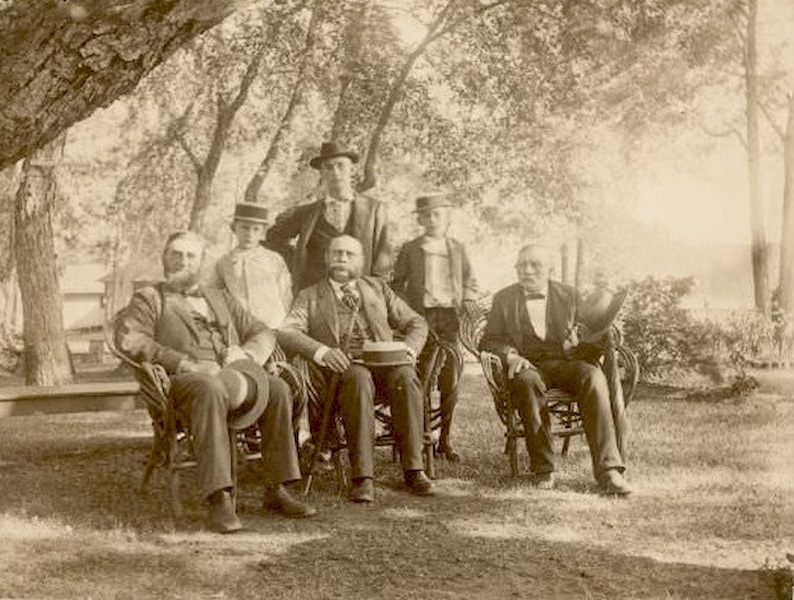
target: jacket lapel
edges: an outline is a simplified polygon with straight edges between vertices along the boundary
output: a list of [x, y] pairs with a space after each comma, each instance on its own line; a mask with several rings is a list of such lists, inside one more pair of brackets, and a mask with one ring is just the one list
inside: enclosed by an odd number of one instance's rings
[[318, 302], [318, 309], [322, 321], [328, 329], [336, 345], [340, 342], [338, 315], [336, 309], [336, 298], [332, 287], [327, 279], [317, 286]]
[[163, 293], [164, 309], [164, 314], [166, 302], [168, 306], [168, 311], [180, 319], [193, 337], [199, 341], [199, 333], [196, 327], [185, 300], [180, 296], [176, 294], [171, 294]]
[[295, 250], [296, 263], [294, 273], [302, 273], [304, 269], [307, 258], [307, 244], [316, 226], [318, 220], [324, 209], [324, 204], [323, 200], [317, 200], [312, 206], [311, 210], [307, 211], [306, 220], [302, 227]]
[[526, 303], [520, 286], [516, 284], [513, 289], [513, 300], [508, 308], [511, 311], [505, 323], [512, 324], [509, 333], [514, 347], [520, 348], [522, 343], [521, 326], [522, 321], [521, 316], [522, 311], [526, 313]]
[[573, 324], [573, 308], [570, 296], [567, 292], [566, 288], [555, 284], [555, 282], [549, 282], [549, 296], [547, 302], [547, 339], [558, 341], [566, 337], [568, 328]]
[[202, 293], [209, 306], [212, 311], [219, 326], [226, 344], [231, 345], [235, 339], [234, 325], [231, 321], [231, 315], [229, 312], [228, 307], [220, 291], [209, 287], [201, 287]]
[[457, 308], [460, 304], [463, 297], [463, 285], [461, 280], [462, 270], [462, 252], [458, 243], [447, 237], [447, 246], [450, 259], [451, 278], [453, 293], [453, 300]]

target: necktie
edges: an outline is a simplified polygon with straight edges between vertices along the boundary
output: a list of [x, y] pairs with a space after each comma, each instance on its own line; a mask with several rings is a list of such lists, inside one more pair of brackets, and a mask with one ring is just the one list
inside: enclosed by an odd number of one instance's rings
[[540, 292], [532, 293], [525, 292], [525, 299], [528, 300], [535, 300], [544, 299], [546, 295]]
[[343, 305], [352, 310], [354, 310], [358, 307], [358, 303], [359, 299], [357, 295], [350, 284], [346, 283], [341, 286], [342, 296], [341, 301]]

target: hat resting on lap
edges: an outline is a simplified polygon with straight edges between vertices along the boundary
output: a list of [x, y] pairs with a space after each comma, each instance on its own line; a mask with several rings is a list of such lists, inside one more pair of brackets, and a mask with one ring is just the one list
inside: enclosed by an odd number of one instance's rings
[[265, 370], [249, 358], [232, 362], [221, 370], [218, 377], [231, 397], [235, 397], [245, 394], [242, 403], [236, 408], [230, 411], [228, 419], [230, 427], [236, 430], [246, 429], [254, 424], [265, 410], [269, 396], [269, 384]]

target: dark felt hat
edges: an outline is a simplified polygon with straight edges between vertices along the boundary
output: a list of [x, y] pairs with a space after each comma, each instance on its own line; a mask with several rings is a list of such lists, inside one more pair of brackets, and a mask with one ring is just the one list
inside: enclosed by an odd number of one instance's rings
[[218, 376], [230, 395], [235, 395], [239, 389], [239, 378], [229, 371], [235, 371], [245, 376], [249, 384], [253, 381], [255, 385], [255, 390], [250, 390], [246, 398], [241, 405], [229, 414], [229, 426], [234, 429], [239, 430], [247, 429], [257, 421], [264, 411], [267, 405], [269, 396], [269, 384], [265, 370], [259, 365], [249, 359], [245, 359], [232, 362], [221, 370]]
[[312, 168], [319, 169], [321, 164], [324, 160], [342, 156], [349, 158], [354, 163], [358, 163], [359, 159], [359, 155], [354, 151], [345, 148], [336, 142], [326, 142], [322, 144], [319, 155], [311, 159], [309, 163]]
[[416, 206], [413, 212], [419, 212], [436, 209], [442, 207], [451, 207], [452, 203], [448, 200], [446, 196], [442, 194], [430, 194], [417, 197], [415, 203]]
[[269, 223], [267, 208], [261, 204], [246, 202], [236, 204], [233, 219], [261, 223]]
[[598, 289], [587, 295], [579, 305], [577, 318], [579, 322], [585, 326], [588, 340], [594, 340], [603, 336], [614, 323], [626, 299], [628, 290], [622, 289], [613, 294], [604, 289]]

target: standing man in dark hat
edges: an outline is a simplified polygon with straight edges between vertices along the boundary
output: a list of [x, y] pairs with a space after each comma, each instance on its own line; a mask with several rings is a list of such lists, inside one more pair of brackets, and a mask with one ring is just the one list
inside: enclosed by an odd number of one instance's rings
[[386, 209], [382, 202], [370, 196], [356, 193], [353, 184], [353, 170], [359, 159], [358, 154], [334, 142], [322, 143], [320, 154], [310, 160], [310, 166], [320, 172], [322, 196], [314, 202], [294, 207], [279, 215], [267, 234], [265, 246], [282, 254], [290, 268], [295, 292], [320, 281], [325, 275], [325, 258], [328, 245], [331, 239], [342, 234], [351, 235], [361, 242], [363, 249], [363, 274], [389, 278], [392, 264], [392, 251], [387, 222]]
[[242, 307], [228, 292], [197, 284], [205, 250], [204, 241], [196, 234], [184, 231], [170, 235], [163, 253], [165, 283], [140, 289], [115, 318], [115, 342], [119, 350], [137, 362], [149, 361], [160, 364], [170, 375], [171, 392], [176, 408], [188, 416], [198, 463], [198, 478], [201, 494], [211, 502], [207, 525], [215, 532], [230, 533], [242, 527], [235, 510], [231, 466], [235, 450], [229, 443], [228, 428], [245, 429], [258, 422], [262, 435], [262, 455], [265, 485], [265, 507], [291, 517], [312, 516], [315, 510], [292, 497], [282, 484], [301, 479], [292, 426], [292, 403], [287, 385], [281, 380], [267, 374], [261, 366], [269, 357], [275, 345], [275, 333]]

